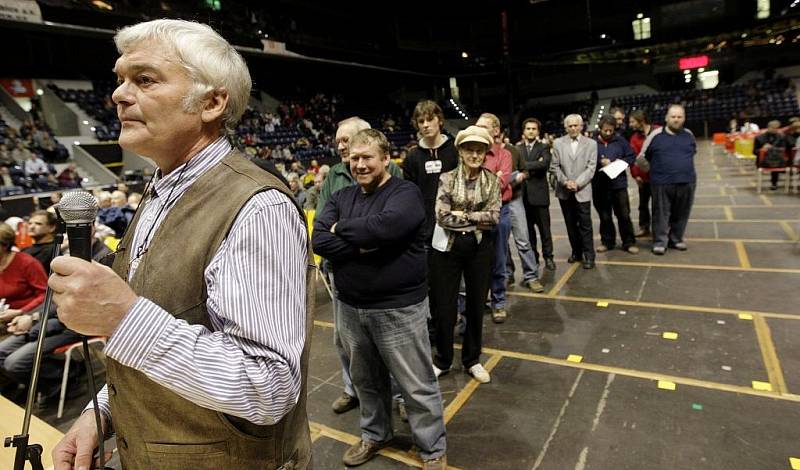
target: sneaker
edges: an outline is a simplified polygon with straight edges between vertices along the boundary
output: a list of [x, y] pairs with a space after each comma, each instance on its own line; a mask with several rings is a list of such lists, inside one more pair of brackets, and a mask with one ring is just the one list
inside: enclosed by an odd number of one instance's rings
[[343, 463], [347, 466], [358, 466], [367, 462], [384, 447], [385, 447], [387, 443], [375, 443], [361, 440], [349, 448], [345, 453], [343, 457]]
[[445, 470], [447, 467], [447, 460], [446, 456], [441, 456], [441, 457], [433, 459], [423, 461], [422, 470]]
[[492, 319], [494, 323], [503, 323], [505, 322], [507, 317], [507, 313], [505, 309], [501, 308], [497, 308], [492, 310]]
[[529, 281], [528, 280], [527, 286], [532, 292], [537, 293], [541, 293], [545, 291], [544, 287], [538, 279], [534, 279]]
[[406, 406], [404, 402], [397, 401], [398, 409], [398, 413], [402, 421], [407, 423], [409, 421]]
[[545, 268], [548, 270], [554, 271], [556, 268], [556, 266], [553, 258], [545, 258]]
[[344, 413], [355, 408], [359, 407], [359, 401], [357, 397], [353, 397], [346, 393], [343, 393], [340, 397], [335, 400], [332, 405], [332, 409], [335, 413], [339, 414]]
[[435, 375], [437, 378], [448, 373], [450, 369], [451, 368], [443, 369], [438, 368], [434, 363], [433, 368]]
[[472, 366], [468, 369], [468, 373], [478, 382], [483, 384], [488, 383], [491, 381], [490, 375], [480, 363], [479, 363]]
[[652, 249], [652, 253], [656, 255], [664, 255], [666, 251], [666, 248], [662, 246], [654, 246]]
[[602, 244], [601, 245], [597, 247], [596, 252], [599, 253], [603, 253], [608, 251], [611, 249], [607, 246]]
[[673, 246], [676, 249], [680, 251], [686, 251], [688, 248], [687, 244], [684, 242], [677, 242], [679, 243], [674, 243]]
[[634, 246], [629, 246], [624, 250], [631, 254], [638, 254], [639, 252], [640, 251], [638, 247]]

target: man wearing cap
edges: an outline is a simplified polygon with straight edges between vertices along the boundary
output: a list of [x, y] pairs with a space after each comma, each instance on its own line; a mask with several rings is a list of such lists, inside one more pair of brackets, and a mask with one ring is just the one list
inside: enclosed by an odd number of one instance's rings
[[423, 460], [423, 470], [446, 469], [446, 445], [441, 396], [431, 362], [427, 325], [429, 315], [426, 254], [425, 209], [422, 194], [415, 184], [390, 175], [388, 171], [390, 145], [382, 132], [367, 128], [349, 138], [349, 166], [358, 184], [335, 192], [314, 222], [313, 243], [315, 252], [331, 261], [336, 276], [337, 298], [336, 328], [343, 348], [350, 360], [349, 373], [360, 401], [361, 440], [346, 451], [342, 461], [348, 466], [357, 466], [367, 462], [393, 439], [390, 375], [394, 376], [405, 401], [413, 439]]

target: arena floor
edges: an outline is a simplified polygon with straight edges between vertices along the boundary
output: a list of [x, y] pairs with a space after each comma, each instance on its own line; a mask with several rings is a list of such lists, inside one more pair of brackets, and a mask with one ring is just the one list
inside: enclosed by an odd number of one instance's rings
[[[709, 143], [701, 143], [696, 162], [699, 178], [694, 208], [687, 233], [688, 252], [670, 251], [663, 257], [650, 254], [650, 243], [639, 243], [642, 250], [637, 256], [618, 250], [598, 255], [597, 269], [587, 271], [566, 263], [569, 249], [562, 217], [557, 202], [550, 206], [558, 270], [544, 273], [545, 294], [532, 294], [517, 287], [510, 290], [509, 319], [499, 326], [484, 316], [484, 364], [493, 376], [491, 384], [480, 385], [458, 369], [440, 378], [448, 436], [448, 460], [452, 469], [609, 470], [739, 469], [748, 470], [800, 468], [800, 443], [796, 431], [800, 413], [800, 371], [800, 294], [800, 247], [798, 243], [800, 196], [772, 190], [757, 195], [752, 164], [740, 164]], [[331, 304], [323, 285], [319, 285], [308, 393], [315, 469], [341, 469], [344, 450], [359, 439], [358, 412], [335, 415], [329, 406], [342, 390], [340, 367], [333, 345]], [[398, 469], [422, 466], [411, 444], [408, 425], [395, 416], [396, 442], [361, 469]], [[56, 420], [54, 405], [37, 415], [64, 433], [89, 398], [85, 393], [71, 398], [65, 418]], [[638, 203], [635, 188], [630, 189], [634, 219]], [[49, 453], [51, 437], [40, 439]], [[3, 448], [1, 461], [6, 462], [10, 451]]]

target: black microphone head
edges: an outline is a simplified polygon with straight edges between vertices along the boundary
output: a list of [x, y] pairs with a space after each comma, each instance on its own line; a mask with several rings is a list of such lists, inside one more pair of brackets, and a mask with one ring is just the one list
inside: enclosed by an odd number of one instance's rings
[[59, 213], [67, 225], [78, 224], [89, 224], [94, 223], [98, 212], [98, 203], [94, 196], [89, 192], [82, 190], [72, 190], [64, 193], [57, 207]]

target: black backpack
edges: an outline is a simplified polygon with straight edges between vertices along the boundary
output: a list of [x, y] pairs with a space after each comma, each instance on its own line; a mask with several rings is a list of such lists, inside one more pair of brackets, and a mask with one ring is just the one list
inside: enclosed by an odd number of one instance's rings
[[761, 166], [765, 168], [782, 168], [786, 167], [785, 150], [782, 148], [772, 146], [765, 153]]

